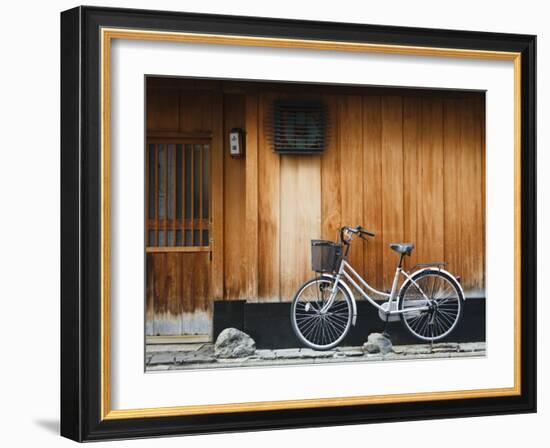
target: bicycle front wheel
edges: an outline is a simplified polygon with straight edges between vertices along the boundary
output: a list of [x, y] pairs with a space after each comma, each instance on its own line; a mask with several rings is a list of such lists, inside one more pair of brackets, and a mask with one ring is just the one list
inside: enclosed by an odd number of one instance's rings
[[324, 308], [330, 297], [334, 282], [331, 278], [315, 278], [304, 283], [294, 297], [291, 307], [291, 320], [293, 329], [298, 339], [308, 347], [317, 350], [327, 350], [336, 346], [344, 339], [350, 328], [353, 316], [353, 310], [351, 299], [346, 291], [341, 285], [337, 285], [335, 298], [328, 310]]
[[[401, 317], [403, 324], [417, 338], [426, 341], [436, 341], [445, 338], [455, 329], [462, 316], [464, 299], [462, 292], [454, 277], [445, 272], [435, 269], [426, 269], [412, 276], [412, 281], [405, 283], [400, 293], [399, 309], [403, 311]], [[429, 310], [417, 310], [428, 305], [426, 297], [429, 301]]]

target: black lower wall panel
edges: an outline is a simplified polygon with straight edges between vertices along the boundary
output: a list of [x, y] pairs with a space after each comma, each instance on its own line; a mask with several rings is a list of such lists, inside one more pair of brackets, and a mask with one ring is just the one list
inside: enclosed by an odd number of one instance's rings
[[246, 301], [242, 300], [229, 300], [225, 301], [214, 301], [213, 318], [213, 327], [214, 339], [226, 328], [233, 327], [244, 331], [244, 327], [245, 307]]
[[[213, 324], [214, 340], [224, 328], [232, 327], [244, 331], [255, 340], [257, 348], [262, 349], [266, 348], [272, 349], [297, 347], [301, 345], [293, 332], [290, 320], [290, 302], [266, 303], [247, 303], [243, 301], [215, 301], [214, 306]], [[474, 342], [485, 341], [486, 329], [485, 299], [467, 299], [465, 303], [463, 318], [453, 333], [440, 342]], [[357, 305], [358, 313], [356, 325], [352, 327], [346, 338], [340, 345], [345, 346], [358, 346], [363, 344], [371, 332], [383, 332], [384, 324], [378, 316], [378, 310], [366, 301], [359, 301]], [[411, 335], [400, 321], [388, 323], [388, 331], [394, 344], [413, 344], [422, 342]]]

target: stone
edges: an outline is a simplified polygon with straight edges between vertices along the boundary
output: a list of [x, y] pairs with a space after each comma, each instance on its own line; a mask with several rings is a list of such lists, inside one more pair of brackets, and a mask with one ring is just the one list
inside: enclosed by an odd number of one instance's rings
[[306, 358], [327, 358], [331, 357], [336, 353], [333, 351], [319, 351], [313, 350], [309, 348], [301, 348], [299, 351], [299, 357]]
[[176, 355], [174, 361], [177, 364], [184, 364], [211, 363], [215, 363], [216, 359], [212, 356], [205, 355], [200, 353], [192, 352], [181, 352]]
[[150, 366], [157, 365], [168, 364], [172, 364], [174, 361], [175, 357], [174, 353], [157, 353], [159, 354], [154, 354], [151, 358], [148, 365]]
[[457, 352], [459, 349], [459, 345], [456, 343], [441, 343], [439, 344], [434, 344], [432, 348], [432, 353], [446, 353]]
[[250, 357], [240, 357], [236, 358], [217, 358], [216, 360], [217, 364], [221, 365], [223, 364], [233, 366], [242, 366], [250, 360]]
[[147, 366], [146, 370], [147, 372], [166, 371], [172, 369], [173, 365], [169, 364], [168, 365], [164, 364], [160, 364], [162, 365], [151, 365]]
[[157, 354], [155, 353], [170, 352], [194, 351], [204, 344], [200, 343], [196, 344], [197, 343], [186, 343], [184, 344], [146, 344], [146, 353]]
[[214, 353], [216, 357], [224, 359], [237, 358], [243, 358], [254, 355], [256, 350], [255, 341], [247, 334], [235, 328], [225, 328], [219, 335], [214, 346]]
[[198, 353], [208, 356], [213, 356], [214, 354], [214, 345], [210, 343], [206, 344], [204, 344], [199, 348], [195, 351]]
[[382, 334], [378, 333], [371, 333], [368, 337], [367, 342], [363, 344], [363, 351], [372, 354], [377, 353], [386, 354], [392, 351], [392, 343], [390, 339]]
[[469, 343], [460, 343], [459, 346], [459, 351], [462, 352], [468, 352], [485, 351], [486, 347], [486, 346], [485, 342], [473, 342]]
[[271, 350], [265, 349], [261, 350], [256, 350], [256, 355], [262, 360], [273, 360], [277, 359], [277, 357], [275, 353]]
[[362, 356], [364, 355], [363, 351], [357, 349], [355, 350], [348, 350], [340, 352], [342, 353], [347, 357], [355, 357]]
[[339, 347], [335, 350], [339, 353], [343, 354], [347, 357], [354, 357], [363, 356], [364, 352], [361, 347], [346, 346], [342, 347]]
[[400, 352], [400, 354], [402, 354], [406, 356], [415, 355], [422, 355], [431, 354], [432, 352], [430, 345], [420, 344], [416, 346], [414, 345], [410, 345]]
[[279, 349], [273, 350], [273, 352], [277, 358], [278, 359], [298, 359], [303, 358], [307, 355], [301, 352], [299, 348], [291, 348], [289, 349]]

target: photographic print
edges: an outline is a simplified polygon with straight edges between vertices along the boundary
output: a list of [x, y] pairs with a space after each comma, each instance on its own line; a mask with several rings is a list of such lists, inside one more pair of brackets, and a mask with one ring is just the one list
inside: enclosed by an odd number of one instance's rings
[[328, 22], [84, 7], [62, 12], [61, 67], [61, 253], [61, 434], [78, 441], [504, 414], [536, 411], [536, 301], [535, 36]]
[[146, 97], [145, 192], [146, 338], [145, 371], [260, 367], [286, 365], [394, 361], [435, 358], [485, 357], [485, 91], [475, 91], [147, 76], [145, 80]]

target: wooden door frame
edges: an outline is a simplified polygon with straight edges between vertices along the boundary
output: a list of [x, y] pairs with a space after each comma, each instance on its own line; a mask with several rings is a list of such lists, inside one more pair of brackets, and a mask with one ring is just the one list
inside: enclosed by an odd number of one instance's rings
[[224, 214], [224, 189], [223, 191], [224, 177], [223, 157], [224, 145], [223, 108], [223, 94], [220, 92], [214, 92], [212, 96], [212, 129], [211, 152], [211, 191], [210, 210], [211, 230], [210, 239], [211, 257], [210, 280], [210, 301], [222, 300], [224, 296], [224, 224], [223, 220]]

